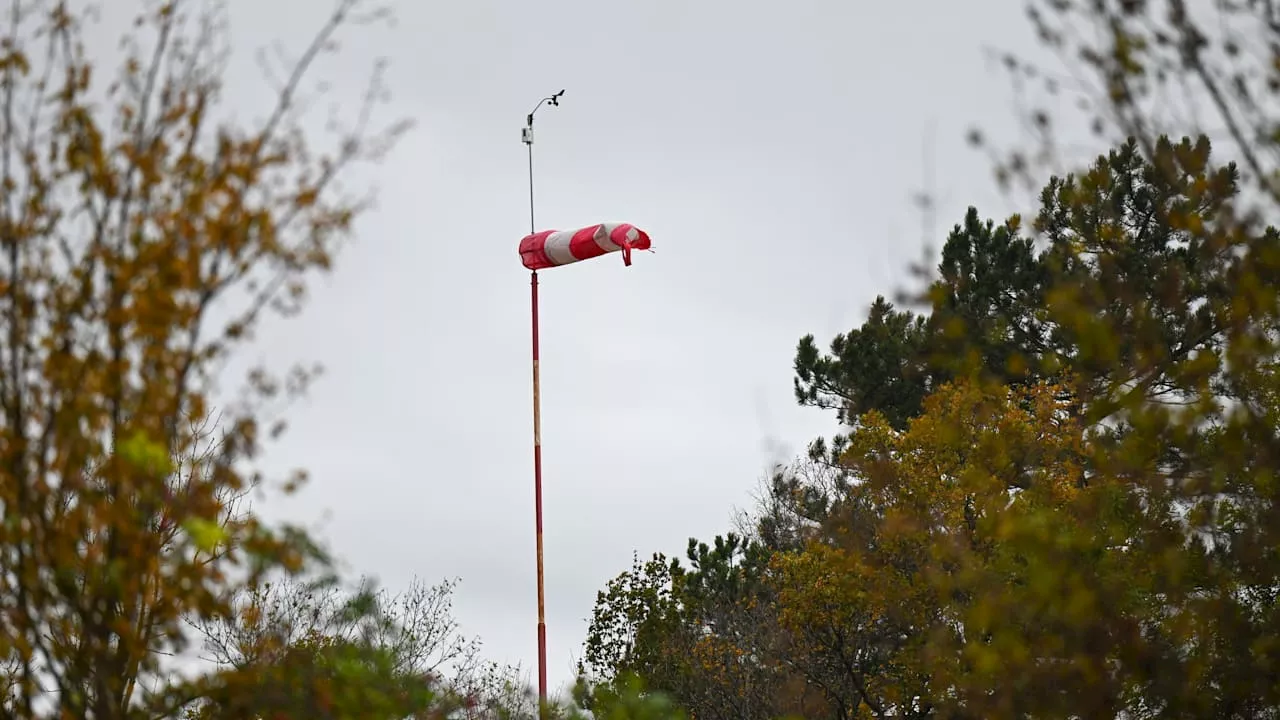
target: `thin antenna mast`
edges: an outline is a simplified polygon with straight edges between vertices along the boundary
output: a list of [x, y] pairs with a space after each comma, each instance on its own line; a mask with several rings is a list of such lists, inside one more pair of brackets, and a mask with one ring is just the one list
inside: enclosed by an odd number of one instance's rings
[[526, 125], [522, 130], [522, 141], [528, 148], [529, 203], [530, 221], [530, 234], [537, 232], [535, 218], [534, 193], [533, 158], [532, 148], [534, 140], [533, 125], [536, 112], [545, 104], [558, 107], [560, 98], [564, 95], [565, 90], [563, 89], [558, 92], [541, 100], [527, 116]]

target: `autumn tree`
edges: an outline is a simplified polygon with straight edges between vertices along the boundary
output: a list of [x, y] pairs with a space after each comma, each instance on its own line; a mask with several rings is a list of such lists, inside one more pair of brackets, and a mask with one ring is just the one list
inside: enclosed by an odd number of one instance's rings
[[1058, 389], [1043, 385], [1021, 390], [947, 384], [928, 397], [921, 415], [899, 432], [880, 413], [870, 412], [850, 435], [843, 461], [859, 479], [825, 524], [822, 536], [800, 551], [774, 554], [772, 581], [777, 584], [779, 617], [797, 639], [792, 660], [831, 697], [837, 718], [935, 717], [956, 691], [932, 660], [957, 656], [938, 648], [985, 631], [970, 619], [971, 578], [990, 567], [996, 545], [987, 526], [993, 516], [1009, 516], [1009, 505], [1056, 505], [1076, 490], [1081, 472], [1079, 432], [1058, 398]]
[[[766, 562], [750, 585], [775, 642], [758, 644], [762, 667], [780, 668], [826, 702], [807, 705], [808, 717], [1258, 717], [1275, 704], [1276, 592], [1280, 570], [1263, 548], [1275, 547], [1274, 457], [1280, 235], [1236, 211], [1243, 192], [1235, 165], [1214, 163], [1207, 139], [1159, 140], [1148, 160], [1136, 140], [1124, 143], [1080, 172], [1050, 179], [1032, 223], [981, 221], [974, 210], [948, 237], [924, 314], [897, 311], [878, 298], [864, 327], [836, 338], [826, 356], [806, 337], [796, 352], [796, 390], [800, 402], [834, 409], [845, 432], [811, 447], [810, 473], [780, 473], [755, 516]], [[612, 586], [597, 607], [596, 621], [625, 616], [632, 625], [603, 624], [633, 657], [647, 631], [666, 639], [718, 635], [698, 623], [715, 612], [688, 614], [676, 581], [651, 566], [644, 581]], [[720, 668], [673, 694], [689, 708], [720, 684]], [[731, 593], [701, 595], [726, 614], [734, 607]], [[675, 666], [652, 662], [636, 668], [649, 680]], [[684, 646], [672, 656], [695, 658]]]
[[191, 684], [172, 680], [161, 659], [188, 649], [184, 621], [226, 615], [237, 592], [276, 569], [293, 571], [319, 555], [316, 546], [295, 529], [273, 529], [230, 501], [261, 480], [251, 463], [266, 439], [278, 433], [281, 404], [305, 389], [312, 369], [254, 368], [238, 401], [213, 409], [213, 380], [267, 315], [296, 313], [310, 277], [329, 268], [367, 202], [335, 184], [352, 166], [377, 159], [405, 126], [376, 127], [371, 113], [384, 91], [376, 73], [364, 103], [330, 143], [302, 128], [307, 72], [345, 26], [384, 16], [359, 0], [338, 0], [309, 47], [287, 68], [264, 68], [264, 76], [284, 78], [261, 122], [249, 125], [224, 119], [219, 111], [227, 93], [219, 74], [227, 56], [225, 18], [216, 3], [149, 0], [126, 38], [118, 72], [89, 56], [83, 39], [92, 16], [59, 0], [13, 0], [6, 4], [0, 50], [0, 328], [0, 603], [1, 717], [155, 717], [241, 677], [212, 675]]
[[[772, 616], [789, 640], [770, 662], [793, 669], [830, 699], [813, 717], [1228, 717], [1275, 717], [1280, 659], [1277, 465], [1280, 235], [1269, 224], [1277, 202], [1275, 121], [1277, 18], [1271, 2], [1082, 2], [1026, 1], [1043, 46], [1061, 53], [1066, 74], [1006, 56], [1006, 67], [1050, 93], [1080, 99], [1096, 130], [1115, 148], [1074, 173], [1061, 173], [1070, 114], [1052, 97], [1030, 107], [1033, 146], [997, 155], [1000, 180], [1022, 180], [1038, 201], [1034, 212], [996, 224], [971, 211], [949, 236], [920, 310], [874, 301], [866, 323], [820, 349], [811, 336], [797, 347], [795, 389], [800, 403], [836, 410], [842, 433], [816, 449], [843, 469], [835, 494], [793, 476], [763, 510], [773, 560], [761, 575], [773, 590]], [[1060, 172], [1045, 184], [1044, 167]]]
[[[946, 368], [957, 384], [929, 395], [919, 416], [897, 426], [875, 408], [854, 421], [843, 458], [854, 477], [847, 507], [833, 512], [833, 533], [799, 553], [775, 556], [787, 590], [780, 597], [791, 627], [819, 634], [805, 654], [837, 652], [847, 682], [869, 716], [1022, 717], [1256, 717], [1275, 704], [1275, 592], [1280, 565], [1263, 559], [1274, 535], [1274, 398], [1280, 277], [1280, 234], [1239, 214], [1234, 203], [1242, 195], [1234, 165], [1214, 166], [1204, 139], [1175, 143], [1159, 138], [1148, 162], [1133, 141], [1100, 159], [1086, 172], [1049, 181], [1033, 227], [1037, 284], [1026, 305], [958, 302], [976, 283], [958, 283], [946, 266], [957, 236], [953, 234], [932, 293], [944, 356], [980, 361]], [[1028, 372], [1021, 378], [995, 362], [1012, 357]], [[1029, 242], [1003, 242], [1028, 257]], [[1018, 353], [991, 352], [993, 338]], [[1007, 223], [1011, 240], [1021, 225]]]

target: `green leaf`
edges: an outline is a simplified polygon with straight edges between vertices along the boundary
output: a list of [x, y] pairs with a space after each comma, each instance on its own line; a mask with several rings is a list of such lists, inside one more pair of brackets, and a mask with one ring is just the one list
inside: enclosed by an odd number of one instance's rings
[[136, 431], [116, 446], [117, 453], [121, 459], [146, 474], [159, 477], [169, 474], [173, 468], [167, 449], [164, 444], [152, 440], [140, 431]]
[[203, 518], [189, 518], [182, 523], [182, 527], [187, 533], [199, 550], [205, 552], [211, 552], [220, 544], [227, 540], [227, 534], [224, 528], [217, 522]]

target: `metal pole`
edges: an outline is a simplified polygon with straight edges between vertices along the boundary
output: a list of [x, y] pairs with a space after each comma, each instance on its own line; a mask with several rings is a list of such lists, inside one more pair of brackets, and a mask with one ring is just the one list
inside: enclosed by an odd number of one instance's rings
[[[532, 129], [532, 114], [529, 115], [529, 124], [526, 128], [526, 132], [524, 139], [528, 149], [529, 200], [530, 222], [530, 234], [537, 233], [534, 213], [534, 192], [533, 163], [532, 146], [533, 142]], [[535, 275], [537, 271], [533, 271]]]
[[[543, 524], [540, 400], [541, 396], [540, 377], [538, 281], [537, 271], [531, 271], [531, 311], [534, 465], [537, 605], [538, 686], [539, 690], [539, 717], [543, 720], [547, 718], [547, 680]], [[534, 115], [544, 102], [558, 106], [558, 101], [565, 91], [561, 91], [539, 102], [528, 116], [522, 139], [528, 148], [530, 234], [536, 233], [532, 144]]]
[[[536, 544], [537, 604], [538, 680], [540, 706], [545, 707], [547, 694], [545, 599], [543, 527], [540, 399], [538, 284], [537, 274], [535, 270], [531, 275], [533, 411], [535, 508]], [[544, 717], [546, 711], [540, 708], [540, 717]]]

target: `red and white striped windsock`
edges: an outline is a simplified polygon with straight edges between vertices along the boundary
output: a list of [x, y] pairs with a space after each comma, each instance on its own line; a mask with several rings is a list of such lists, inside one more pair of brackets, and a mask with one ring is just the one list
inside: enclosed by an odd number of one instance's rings
[[603, 223], [576, 230], [558, 231], [554, 230], [544, 231], [529, 235], [522, 239], [519, 249], [523, 265], [530, 270], [539, 270], [568, 264], [597, 257], [604, 254], [620, 250], [626, 267], [631, 265], [631, 250], [649, 250], [651, 245], [648, 234], [632, 225], [624, 223]]

